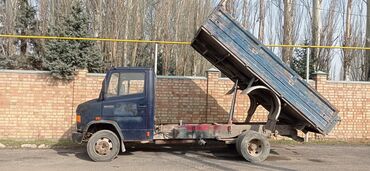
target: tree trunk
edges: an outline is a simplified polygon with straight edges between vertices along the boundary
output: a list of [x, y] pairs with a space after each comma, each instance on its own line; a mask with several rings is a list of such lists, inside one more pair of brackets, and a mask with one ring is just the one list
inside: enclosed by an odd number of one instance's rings
[[[142, 30], [141, 15], [141, 11], [138, 10], [142, 7], [140, 7], [140, 3], [138, 3], [137, 5], [136, 3], [134, 10], [137, 13], [135, 14], [133, 19], [135, 22], [134, 26], [135, 28], [131, 30], [135, 33], [134, 34], [133, 39], [141, 39], [140, 36], [141, 33], [143, 29]], [[136, 66], [136, 59], [137, 55], [138, 43], [135, 43], [133, 48], [132, 51], [130, 63], [131, 68], [132, 67]]]
[[261, 42], [265, 41], [264, 40], [264, 32], [265, 16], [265, 0], [260, 0], [259, 18], [259, 32], [258, 37]]
[[[313, 0], [313, 5], [312, 28], [312, 45], [320, 45], [321, 41], [320, 37], [321, 27], [321, 20], [320, 22], [321, 14], [321, 10], [320, 12], [321, 4], [322, 0]], [[319, 49], [315, 48], [313, 48], [312, 51], [312, 58], [311, 58], [314, 62], [314, 69], [316, 70], [320, 70], [318, 63], [319, 59]]]
[[[129, 0], [125, 3], [127, 3], [126, 7], [127, 11], [126, 10], [125, 26], [124, 35], [124, 39], [128, 39], [129, 29], [129, 23], [130, 17], [131, 13], [130, 15], [130, 10], [132, 7], [132, 1]], [[125, 68], [127, 66], [128, 62], [128, 56], [127, 58], [128, 54], [128, 43], [125, 42], [123, 46], [123, 59], [122, 64]]]
[[[294, 17], [293, 1], [291, 0], [284, 0], [284, 22], [283, 29], [284, 27], [283, 33], [284, 31], [283, 40], [283, 44], [286, 45], [291, 45], [293, 40], [293, 33], [292, 35], [293, 29], [293, 15]], [[290, 64], [292, 57], [292, 52], [293, 52], [292, 48], [283, 48], [282, 51], [282, 58], [285, 63]]]
[[[14, 29], [16, 16], [17, 10], [17, 0], [13, 0], [15, 1], [5, 1], [5, 12], [4, 27], [5, 27], [4, 32], [9, 34], [13, 34], [15, 31]], [[14, 55], [16, 51], [16, 48], [13, 43], [14, 39], [6, 39], [4, 45], [5, 43], [5, 48], [4, 48], [6, 52], [5, 54], [9, 56]]]
[[242, 26], [246, 29], [248, 29], [249, 25], [248, 21], [250, 13], [249, 8], [248, 2], [250, 1], [244, 1], [242, 7], [242, 12], [241, 17], [242, 15], [242, 20], [241, 22]]
[[[343, 46], [347, 46], [350, 45], [351, 37], [351, 15], [350, 15], [352, 11], [352, 0], [348, 0], [347, 2], [347, 6], [345, 22], [344, 29], [345, 27], [344, 35]], [[342, 79], [344, 80], [348, 80], [349, 78], [349, 71], [351, 60], [350, 51], [347, 49], [343, 49], [343, 58], [342, 63], [343, 61], [342, 72]]]

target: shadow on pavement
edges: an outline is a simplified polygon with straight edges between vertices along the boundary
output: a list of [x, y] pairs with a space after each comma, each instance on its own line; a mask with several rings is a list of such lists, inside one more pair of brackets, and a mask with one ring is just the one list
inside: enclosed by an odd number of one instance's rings
[[[210, 141], [206, 146], [200, 146], [197, 144], [170, 144], [166, 145], [146, 144], [141, 144], [129, 143], [125, 144], [126, 146], [126, 152], [121, 152], [118, 156], [118, 158], [123, 158], [128, 155], [136, 155], [133, 153], [140, 152], [148, 152], [165, 153], [173, 155], [189, 161], [196, 162], [216, 169], [233, 171], [236, 170], [227, 165], [216, 162], [213, 160], [222, 160], [232, 162], [231, 165], [237, 164], [238, 165], [243, 165], [251, 167], [255, 167], [257, 169], [282, 170], [292, 170], [290, 169], [276, 166], [263, 163], [251, 163], [247, 162], [244, 158], [238, 155], [235, 149], [229, 147], [222, 143], [218, 142], [214, 142]], [[73, 148], [68, 148], [54, 149], [58, 155], [67, 156], [74, 156], [79, 159], [86, 161], [94, 162], [88, 157], [85, 147], [75, 147]], [[280, 155], [272, 148], [270, 156], [266, 161], [289, 160]]]
[[87, 161], [89, 161], [93, 162], [89, 157], [86, 151], [85, 147], [81, 146], [82, 147], [63, 148], [53, 148], [57, 153], [58, 155], [65, 156], [74, 156], [79, 159]]
[[[235, 148], [231, 148], [220, 142], [212, 142], [208, 144], [205, 146], [200, 146], [196, 144], [172, 144], [166, 145], [144, 144], [128, 144], [126, 147], [127, 151], [121, 155], [131, 155], [135, 152], [139, 151], [146, 152], [159, 152], [166, 153], [180, 157], [184, 159], [194, 161], [216, 169], [233, 171], [234, 169], [227, 167], [227, 165], [219, 164], [213, 161], [209, 161], [209, 159], [222, 160], [236, 162], [241, 165], [247, 165], [245, 166], [255, 167], [259, 169], [284, 170], [293, 170], [287, 168], [275, 166], [270, 165], [262, 163], [252, 163], [248, 162], [242, 157], [237, 154]], [[290, 160], [279, 155], [273, 148], [271, 154], [267, 161]]]

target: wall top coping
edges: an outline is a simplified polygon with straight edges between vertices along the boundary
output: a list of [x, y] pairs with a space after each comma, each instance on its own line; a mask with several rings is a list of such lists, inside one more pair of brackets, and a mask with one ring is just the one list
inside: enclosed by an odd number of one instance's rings
[[102, 77], [105, 77], [106, 74], [104, 73], [87, 73], [87, 76]]
[[366, 84], [370, 85], [370, 81], [336, 81], [331, 80], [327, 81], [328, 83], [341, 84]]
[[216, 69], [218, 68], [213, 67], [209, 69], [205, 72], [220, 72], [220, 70]]
[[314, 75], [329, 75], [325, 72], [321, 71], [317, 71], [312, 74]]
[[224, 81], [229, 80], [231, 80], [227, 77], [221, 77], [217, 79], [222, 80], [226, 80]]
[[12, 73], [27, 74], [49, 74], [51, 73], [50, 71], [46, 71], [30, 70], [14, 70], [0, 69], [0, 73]]
[[164, 79], [193, 79], [204, 80], [208, 79], [206, 77], [194, 76], [166, 76], [158, 75], [157, 78]]

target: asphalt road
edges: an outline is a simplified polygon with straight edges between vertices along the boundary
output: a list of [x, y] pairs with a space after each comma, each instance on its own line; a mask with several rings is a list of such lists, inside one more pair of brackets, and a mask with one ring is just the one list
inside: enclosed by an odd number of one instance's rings
[[246, 161], [224, 145], [212, 145], [204, 147], [200, 147], [196, 145], [174, 145], [170, 146], [164, 145], [146, 145], [128, 147], [128, 152], [122, 153], [113, 162], [100, 163], [92, 162], [85, 152], [84, 148], [64, 149], [0, 149], [0, 171], [32, 170], [40, 171], [49, 170], [100, 170], [132, 170], [136, 171], [169, 170], [228, 170], [232, 171], [237, 170], [322, 170], [326, 171], [333, 170], [337, 171], [342, 170], [370, 170], [370, 146], [359, 145], [273, 145], [270, 156], [265, 162], [258, 164], [252, 164]]

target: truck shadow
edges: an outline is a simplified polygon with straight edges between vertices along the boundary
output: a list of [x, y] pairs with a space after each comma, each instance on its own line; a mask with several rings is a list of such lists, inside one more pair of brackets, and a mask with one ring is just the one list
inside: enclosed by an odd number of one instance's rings
[[[115, 160], [123, 159], [127, 156], [134, 155], [144, 155], [141, 153], [151, 153], [149, 156], [152, 156], [153, 153], [162, 160], [166, 158], [161, 156], [168, 156], [168, 154], [172, 155], [187, 161], [196, 162], [208, 167], [221, 170], [227, 170], [232, 171], [237, 170], [227, 165], [233, 166], [250, 167], [258, 169], [279, 170], [292, 170], [287, 168], [279, 167], [270, 163], [252, 163], [245, 161], [245, 159], [238, 155], [234, 148], [233, 149], [220, 142], [211, 142], [204, 146], [200, 146], [196, 144], [171, 144], [165, 145], [145, 144], [141, 144], [129, 143], [125, 146], [127, 151], [119, 154]], [[59, 155], [68, 156], [74, 156], [79, 159], [91, 162], [93, 162], [88, 156], [84, 147], [79, 147], [72, 149], [73, 148], [65, 149], [55, 149]], [[267, 159], [267, 161], [275, 161], [274, 158], [279, 154], [272, 149], [271, 153], [275, 156], [270, 156], [272, 160]]]
[[[244, 165], [260, 169], [279, 170], [289, 171], [293, 169], [290, 169], [276, 166], [262, 163], [252, 163], [248, 162], [241, 156], [237, 153], [235, 148], [231, 148], [222, 142], [211, 141], [205, 146], [201, 146], [197, 144], [170, 144], [166, 145], [144, 144], [128, 144], [126, 152], [120, 154], [120, 156], [131, 155], [137, 152], [144, 152], [165, 153], [173, 155], [190, 161], [197, 162], [212, 168], [223, 170], [228, 170], [232, 171], [236, 169], [234, 169], [222, 164], [216, 164], [219, 162], [211, 161], [209, 159], [215, 160], [232, 162], [233, 165]], [[275, 161], [280, 160], [281, 156], [273, 149], [271, 149], [271, 154], [267, 160], [268, 161]]]

